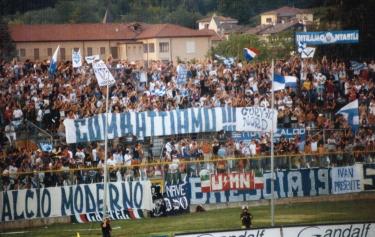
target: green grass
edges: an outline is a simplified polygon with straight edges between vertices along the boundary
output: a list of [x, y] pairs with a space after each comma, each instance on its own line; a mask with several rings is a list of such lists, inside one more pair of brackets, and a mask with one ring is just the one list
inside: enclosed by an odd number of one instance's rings
[[[113, 237], [128, 236], [145, 236], [171, 235], [178, 232], [189, 232], [231, 229], [236, 229], [240, 228], [240, 208], [229, 208], [227, 209], [214, 210], [201, 213], [194, 213], [170, 217], [154, 218], [150, 218], [138, 220], [112, 221]], [[327, 202], [279, 205], [275, 208], [276, 225], [285, 225], [313, 223], [356, 222], [354, 221], [375, 221], [374, 211], [375, 209], [375, 201], [371, 200], [360, 200], [356, 201]], [[45, 228], [36, 228], [19, 230], [0, 233], [0, 236], [9, 236], [14, 237], [25, 236], [30, 237], [34, 236], [43, 237], [77, 237], [76, 232], [79, 232], [81, 237], [96, 236], [101, 236], [99, 223], [91, 223], [89, 224], [58, 224], [49, 226]], [[258, 207], [250, 207], [250, 211], [254, 217], [253, 222], [254, 227], [265, 227], [270, 226], [270, 206], [260, 206]], [[24, 231], [26, 232], [16, 234], [17, 231]]]

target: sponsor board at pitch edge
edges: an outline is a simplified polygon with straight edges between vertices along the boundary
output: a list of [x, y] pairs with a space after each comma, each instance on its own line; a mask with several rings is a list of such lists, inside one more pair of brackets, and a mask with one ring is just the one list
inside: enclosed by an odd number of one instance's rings
[[317, 226], [291, 227], [286, 227], [282, 229], [283, 233], [283, 236], [288, 237], [375, 237], [375, 223], [361, 223], [359, 224], [350, 224]]
[[280, 228], [271, 228], [269, 229], [264, 229], [244, 230], [233, 231], [219, 232], [205, 233], [185, 234], [177, 234], [174, 236], [179, 237], [281, 237], [280, 230]]

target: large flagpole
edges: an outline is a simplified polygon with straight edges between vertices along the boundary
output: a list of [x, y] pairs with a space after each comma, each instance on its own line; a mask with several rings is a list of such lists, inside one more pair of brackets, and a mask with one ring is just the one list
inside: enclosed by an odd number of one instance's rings
[[[270, 166], [271, 172], [271, 226], [274, 226], [275, 222], [274, 214], [275, 210], [274, 203], [274, 179], [275, 181], [274, 172], [274, 144], [273, 140], [274, 136], [274, 129], [273, 131], [274, 124], [274, 120], [272, 117], [272, 122], [270, 138], [271, 146], [271, 168]], [[274, 79], [274, 61], [272, 58], [271, 69], [271, 108], [273, 111], [274, 107], [274, 87], [273, 83]]]
[[107, 164], [108, 152], [108, 118], [109, 112], [108, 114], [109, 100], [109, 84], [107, 81], [106, 90], [106, 119], [104, 127], [105, 145], [105, 150], [104, 169], [104, 179], [103, 184], [104, 182], [104, 188], [103, 193], [104, 191], [103, 202], [103, 221], [107, 216], [107, 203], [108, 183], [108, 168]]

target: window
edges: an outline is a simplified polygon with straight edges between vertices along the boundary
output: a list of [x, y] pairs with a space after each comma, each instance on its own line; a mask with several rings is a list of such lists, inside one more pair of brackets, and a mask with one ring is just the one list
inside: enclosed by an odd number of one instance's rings
[[39, 60], [39, 48], [34, 48], [34, 60]]
[[52, 48], [47, 48], [47, 55], [48, 57], [52, 57]]
[[100, 47], [100, 53], [101, 55], [105, 55], [105, 47]]
[[195, 53], [195, 42], [193, 41], [187, 41], [186, 44], [186, 53]]
[[149, 52], [152, 53], [155, 51], [154, 44], [155, 43], [149, 43], [148, 46]]
[[66, 58], [66, 53], [65, 48], [60, 48], [60, 52], [61, 60], [65, 60]]
[[148, 45], [147, 44], [143, 44], [143, 52], [146, 53], [148, 52]]
[[111, 47], [110, 49], [112, 57], [112, 58], [117, 59], [118, 57], [118, 48], [116, 47]]
[[25, 57], [26, 56], [26, 52], [24, 48], [21, 48], [20, 51], [20, 57]]
[[162, 42], [160, 43], [159, 44], [159, 52], [162, 52], [160, 53], [165, 52], [169, 52], [169, 43], [167, 42]]
[[204, 27], [206, 29], [210, 28], [209, 27], [209, 24], [205, 24]]
[[272, 23], [272, 18], [266, 18], [266, 23]]
[[87, 50], [87, 56], [92, 56], [93, 54], [93, 52], [92, 47], [88, 47]]

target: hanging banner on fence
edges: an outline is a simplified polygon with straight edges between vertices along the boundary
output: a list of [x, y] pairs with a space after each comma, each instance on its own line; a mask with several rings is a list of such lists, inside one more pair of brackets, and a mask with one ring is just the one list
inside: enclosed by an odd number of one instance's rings
[[115, 84], [115, 80], [113, 76], [107, 67], [105, 63], [101, 60], [97, 62], [94, 61], [92, 64], [95, 76], [98, 82], [99, 86], [110, 86], [114, 84]]
[[[275, 189], [275, 198], [300, 197], [305, 197], [331, 194], [330, 189], [331, 182], [329, 169], [304, 169], [302, 170], [298, 170], [282, 171], [276, 172]], [[264, 185], [263, 189], [248, 190], [250, 189], [242, 190], [235, 190], [216, 192], [202, 192], [201, 187], [201, 179], [198, 177], [193, 177], [189, 179], [190, 187], [190, 205], [203, 204], [211, 204], [233, 202], [251, 201], [271, 198], [271, 173], [263, 173]]]
[[310, 237], [314, 236], [329, 237], [370, 237], [375, 236], [375, 223], [359, 223], [355, 224], [349, 224], [327, 225], [300, 226], [296, 227], [282, 227], [283, 236], [292, 237]]
[[[113, 220], [121, 220], [136, 219], [140, 219], [144, 217], [142, 209], [128, 209], [126, 210], [121, 210], [111, 211], [109, 214], [110, 219]], [[103, 219], [103, 214], [101, 211], [100, 213], [96, 212], [94, 213], [80, 214], [76, 214], [72, 216], [71, 217], [71, 222], [74, 223], [82, 223], [97, 222], [101, 222]]]
[[361, 181], [363, 177], [363, 169], [362, 164], [357, 164], [353, 166], [339, 167], [335, 167], [331, 169], [332, 185], [332, 193], [335, 194], [350, 193], [357, 192], [361, 192], [363, 189], [363, 185]]
[[[0, 193], [0, 222], [26, 219], [67, 216], [84, 213], [100, 212], [103, 208], [103, 198], [104, 186], [102, 182], [95, 184], [85, 184], [70, 186], [52, 187], [48, 188], [8, 191]], [[141, 182], [117, 182], [108, 184], [108, 194], [107, 205], [109, 211], [114, 211], [130, 209], [141, 209], [152, 210], [151, 181], [143, 181]]]
[[166, 215], [175, 215], [184, 213], [189, 212], [189, 202], [187, 194], [188, 194], [188, 187], [189, 185], [187, 181], [187, 180], [186, 176], [185, 179], [180, 181], [176, 184], [170, 183], [165, 183], [165, 195], [164, 200], [166, 209]]
[[281, 235], [280, 228], [271, 228], [267, 229], [261, 229], [241, 230], [237, 230], [218, 232], [206, 232], [202, 233], [186, 234], [176, 234], [173, 236], [180, 237], [281, 237]]
[[236, 131], [251, 131], [266, 132], [277, 131], [277, 110], [274, 110], [263, 107], [244, 107], [242, 108], [237, 108], [236, 113], [236, 119], [237, 117], [236, 126]]
[[296, 44], [301, 43], [306, 43], [306, 45], [312, 45], [333, 44], [354, 43], [358, 43], [359, 41], [359, 31], [357, 30], [349, 30], [347, 31], [332, 31], [310, 32], [296, 32]]
[[221, 174], [201, 175], [201, 192], [215, 192], [219, 191], [240, 190], [246, 190], [263, 189], [264, 185], [263, 176], [257, 177], [254, 172], [248, 172], [244, 173], [235, 173]]
[[[113, 114], [109, 114], [108, 135], [109, 139], [126, 136], [131, 134], [138, 137], [161, 136], [182, 134], [195, 133], [225, 131], [248, 131], [271, 132], [272, 120], [274, 120], [274, 126], [276, 129], [277, 111], [266, 108], [250, 107], [241, 107], [237, 108], [227, 107], [217, 107], [215, 108], [192, 108], [179, 110], [163, 111], [157, 112], [153, 111], [139, 112], [128, 112]], [[74, 143], [104, 140], [104, 127], [106, 114], [100, 114], [92, 117], [81, 119], [65, 119], [64, 121], [67, 143]]]
[[180, 214], [184, 213], [189, 212], [189, 208], [188, 191], [189, 185], [185, 176], [185, 179], [180, 179], [181, 176], [176, 173], [177, 178], [172, 177], [173, 182], [166, 181], [164, 187], [164, 194], [161, 194], [161, 189], [160, 185], [153, 185], [152, 189], [154, 208], [151, 214], [154, 217], [167, 216]]
[[371, 191], [375, 190], [375, 164], [363, 164], [363, 180], [364, 190], [367, 191]]
[[[275, 132], [274, 135], [274, 142], [279, 142], [281, 137], [283, 137], [290, 141], [291, 140], [295, 138], [297, 136], [299, 137], [300, 141], [305, 141], [305, 132], [306, 134], [305, 128], [277, 128], [276, 134]], [[232, 132], [232, 138], [237, 141], [250, 141], [254, 139], [259, 139], [261, 138], [263, 134], [259, 132]]]

